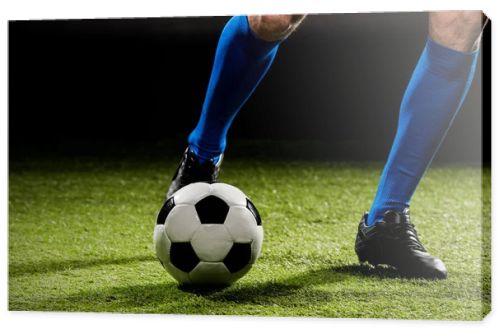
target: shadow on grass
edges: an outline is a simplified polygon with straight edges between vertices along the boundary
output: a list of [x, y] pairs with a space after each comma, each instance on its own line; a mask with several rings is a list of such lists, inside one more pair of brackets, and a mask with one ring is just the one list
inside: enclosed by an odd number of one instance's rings
[[[28, 310], [33, 309], [42, 310], [65, 311], [116, 312], [190, 314], [233, 314], [238, 311], [230, 306], [243, 305], [297, 309], [308, 308], [312, 305], [319, 306], [330, 303], [337, 303], [355, 298], [364, 301], [373, 298], [375, 294], [380, 293], [385, 296], [386, 291], [358, 291], [327, 288], [333, 284], [353, 284], [348, 282], [341, 283], [355, 278], [380, 280], [385, 282], [401, 278], [394, 269], [387, 267], [377, 267], [349, 264], [306, 271], [280, 280], [275, 280], [253, 283], [241, 283], [226, 288], [220, 287], [207, 288], [192, 286], [180, 286], [173, 281], [124, 286], [109, 287], [97, 290], [92, 288], [70, 295], [63, 296], [49, 297], [33, 308], [26, 308], [23, 303], [17, 304], [15, 300], [11, 300], [9, 308], [13, 310]], [[152, 257], [138, 257], [113, 261], [102, 261], [98, 264], [127, 263], [133, 261], [149, 261]], [[266, 313], [256, 308], [252, 308], [237, 314], [261, 314]], [[424, 281], [417, 281], [411, 280], [407, 283], [421, 285]], [[434, 290], [428, 293], [436, 294]]]
[[93, 311], [110, 311], [127, 309], [133, 313], [138, 307], [141, 312], [184, 313], [195, 313], [226, 314], [231, 312], [227, 308], [227, 304], [244, 304], [265, 306], [298, 307], [327, 303], [340, 298], [334, 293], [322, 289], [320, 285], [325, 285], [339, 283], [356, 275], [367, 277], [388, 278], [398, 277], [394, 269], [379, 267], [375, 268], [362, 265], [343, 265], [345, 266], [330, 267], [312, 270], [295, 275], [283, 280], [257, 283], [234, 285], [226, 288], [221, 287], [180, 286], [175, 283], [164, 283], [114, 287], [97, 291], [91, 290], [60, 298], [47, 300], [48, 304], [66, 306], [72, 310], [79, 307]]
[[283, 297], [293, 297], [293, 303], [307, 304], [313, 302], [328, 301], [332, 299], [332, 293], [322, 290], [314, 289], [314, 286], [318, 286], [327, 284], [338, 283], [350, 278], [354, 275], [358, 275], [363, 277], [388, 278], [401, 278], [395, 269], [388, 267], [373, 267], [365, 265], [343, 265], [341, 266], [331, 267], [308, 271], [294, 276], [282, 281], [273, 281], [237, 287], [230, 287], [226, 289], [210, 289], [195, 287], [182, 287], [181, 290], [201, 296], [214, 301], [219, 301], [245, 303], [257, 304], [261, 305], [274, 304], [277, 299], [283, 299]]
[[[244, 291], [248, 289], [251, 295], [261, 294], [268, 295], [283, 295], [287, 290], [292, 291], [302, 288], [307, 285], [317, 285], [333, 283], [341, 281], [350, 276], [356, 275], [366, 277], [371, 277], [383, 279], [390, 278], [406, 278], [399, 274], [397, 270], [391, 267], [379, 266], [375, 267], [367, 265], [351, 264], [353, 265], [344, 265], [316, 270], [312, 270], [289, 278], [284, 281], [276, 282], [272, 281], [258, 284], [259, 285], [240, 288], [238, 289]], [[225, 291], [235, 292], [236, 290], [228, 286], [208, 286], [180, 285], [179, 289], [185, 292], [191, 293], [200, 296], [209, 296], [223, 293]]]
[[139, 256], [120, 258], [101, 258], [85, 260], [86, 259], [76, 260], [50, 261], [42, 261], [23, 264], [9, 264], [9, 277], [16, 277], [33, 274], [48, 273], [52, 273], [62, 271], [81, 269], [97, 266], [110, 265], [122, 265], [134, 262], [157, 261], [155, 257], [150, 255], [143, 255]]
[[383, 266], [379, 266], [375, 267], [363, 264], [357, 264], [353, 265], [345, 265], [331, 268], [332, 272], [343, 273], [353, 275], [360, 275], [366, 277], [377, 277], [382, 279], [387, 278], [404, 278], [398, 272], [395, 268]]
[[55, 310], [75, 310], [104, 311], [127, 310], [131, 312], [189, 313], [222, 314], [231, 313], [226, 305], [234, 303], [267, 306], [296, 307], [329, 302], [332, 298], [332, 293], [314, 287], [317, 285], [341, 281], [348, 276], [344, 273], [337, 273], [328, 268], [306, 272], [292, 277], [283, 281], [274, 281], [231, 286], [227, 288], [219, 287], [206, 288], [193, 286], [180, 286], [173, 282], [169, 283], [147, 284], [115, 287], [99, 290], [89, 290], [68, 296], [47, 299], [43, 304], [55, 306]]

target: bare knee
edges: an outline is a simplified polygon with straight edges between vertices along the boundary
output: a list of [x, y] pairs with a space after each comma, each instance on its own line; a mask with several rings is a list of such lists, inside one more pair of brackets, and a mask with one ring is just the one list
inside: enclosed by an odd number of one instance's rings
[[486, 19], [481, 11], [441, 11], [437, 12], [431, 12], [429, 18], [429, 33], [431, 38], [435, 41], [454, 50], [465, 52], [470, 51], [476, 48], [479, 42], [482, 30]]
[[306, 15], [267, 15], [249, 16], [248, 18], [250, 27], [255, 34], [260, 38], [267, 41], [274, 41], [282, 39], [286, 37], [294, 31], [301, 23], [305, 16]]

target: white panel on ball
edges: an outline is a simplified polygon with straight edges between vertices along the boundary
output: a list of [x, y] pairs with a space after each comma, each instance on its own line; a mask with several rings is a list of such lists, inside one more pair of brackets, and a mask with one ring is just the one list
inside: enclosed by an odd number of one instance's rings
[[253, 242], [252, 241], [251, 250], [252, 250], [251, 254], [252, 254], [251, 258], [250, 263], [255, 263], [255, 262], [260, 255], [261, 252], [264, 235], [263, 227], [261, 226], [257, 226], [257, 236]]
[[196, 182], [198, 183], [193, 183], [186, 186], [174, 193], [174, 201], [176, 205], [183, 204], [188, 204], [193, 205], [203, 198], [209, 195], [211, 191], [210, 184], [201, 182]]
[[234, 282], [242, 277], [247, 274], [250, 269], [252, 268], [252, 264], [251, 263], [247, 265], [242, 269], [237, 272], [232, 274], [231, 277], [231, 283]]
[[246, 207], [242, 206], [232, 206], [229, 210], [224, 224], [230, 234], [233, 238], [235, 242], [245, 243], [249, 243], [258, 237], [257, 228], [257, 223], [253, 215]]
[[215, 183], [211, 184], [212, 190], [211, 194], [221, 198], [230, 206], [234, 206], [238, 205], [242, 206], [246, 206], [247, 197], [242, 191], [235, 187], [231, 185], [223, 183]]
[[158, 257], [160, 261], [164, 264], [170, 261], [169, 257], [170, 247], [171, 246], [170, 242], [167, 237], [164, 230], [164, 225], [156, 225], [154, 231], [154, 240], [155, 250]]
[[222, 262], [200, 262], [189, 274], [190, 279], [191, 283], [198, 284], [228, 284], [232, 282], [232, 276], [226, 267]]
[[164, 265], [165, 269], [179, 282], [183, 284], [187, 284], [191, 283], [191, 280], [188, 273], [182, 271], [178, 269], [169, 262], [165, 262]]
[[205, 225], [200, 225], [191, 239], [191, 244], [200, 260], [209, 262], [222, 261], [228, 253], [233, 244], [233, 240], [224, 225], [216, 224], [209, 224]]
[[167, 235], [171, 241], [176, 242], [189, 242], [197, 229], [200, 225], [199, 218], [193, 205], [189, 205], [181, 204], [174, 207], [169, 214], [166, 220], [165, 226]]

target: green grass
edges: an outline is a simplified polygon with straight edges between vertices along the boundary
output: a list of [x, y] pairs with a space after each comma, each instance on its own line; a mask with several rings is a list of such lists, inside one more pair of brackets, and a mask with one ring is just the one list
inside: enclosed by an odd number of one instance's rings
[[412, 202], [412, 216], [425, 246], [447, 264], [450, 278], [444, 282], [400, 278], [389, 268], [373, 268], [359, 265], [353, 249], [356, 227], [363, 211], [370, 208], [381, 166], [343, 163], [226, 160], [221, 181], [236, 185], [249, 195], [260, 210], [264, 222], [265, 238], [262, 255], [252, 270], [234, 285], [223, 290], [181, 289], [156, 260], [152, 245], [152, 233], [156, 215], [177, 160], [166, 163], [149, 159], [64, 159], [10, 162], [9, 182], [9, 309], [14, 310], [260, 315], [279, 316], [356, 317], [423, 319], [480, 319], [490, 311], [490, 200], [481, 193], [489, 194], [490, 172], [476, 167], [435, 167], [427, 173]]

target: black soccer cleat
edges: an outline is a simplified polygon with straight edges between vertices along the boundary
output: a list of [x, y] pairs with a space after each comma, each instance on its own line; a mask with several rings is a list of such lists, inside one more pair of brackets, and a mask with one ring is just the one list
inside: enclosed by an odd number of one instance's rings
[[217, 163], [212, 160], [208, 160], [202, 163], [200, 163], [194, 153], [188, 148], [184, 153], [183, 157], [173, 177], [172, 182], [167, 192], [167, 199], [173, 195], [176, 191], [189, 184], [197, 182], [202, 182], [213, 183], [217, 181], [223, 156], [222, 154]]
[[396, 268], [401, 276], [415, 278], [440, 279], [446, 279], [447, 275], [447, 270], [443, 262], [439, 259], [430, 255], [423, 246], [418, 238], [414, 225], [410, 223], [409, 209], [405, 209], [402, 213], [391, 211], [385, 212], [383, 220], [371, 226], [366, 225], [368, 214], [364, 215], [359, 225], [355, 245], [355, 251], [358, 256], [360, 263], [367, 262], [375, 266], [382, 264], [390, 265]]

